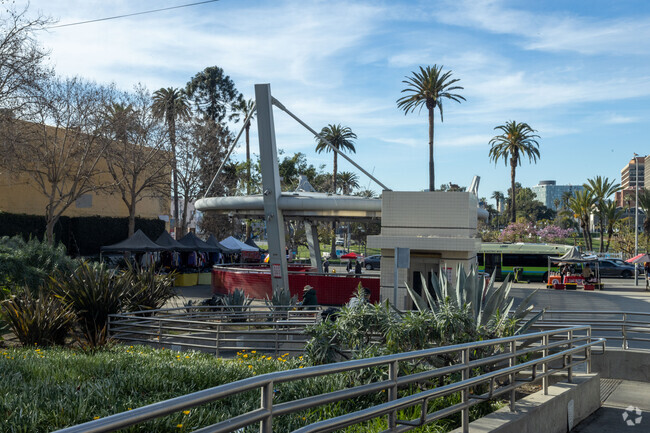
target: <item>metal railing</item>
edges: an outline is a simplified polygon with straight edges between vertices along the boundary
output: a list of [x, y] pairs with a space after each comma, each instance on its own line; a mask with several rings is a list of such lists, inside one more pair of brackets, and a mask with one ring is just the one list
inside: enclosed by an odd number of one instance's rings
[[[541, 378], [543, 391], [547, 395], [550, 375], [566, 370], [568, 381], [572, 381], [574, 367], [586, 363], [587, 374], [591, 371], [591, 348], [600, 344], [605, 351], [605, 339], [592, 339], [590, 326], [571, 327], [484, 341], [434, 348], [412, 352], [277, 372], [252, 377], [139, 408], [61, 430], [58, 433], [110, 432], [249, 391], [257, 389], [261, 396], [259, 407], [198, 430], [196, 432], [230, 432], [259, 423], [261, 433], [272, 433], [274, 418], [353, 398], [385, 391], [386, 402], [302, 427], [295, 432], [329, 432], [379, 417], [387, 417], [388, 432], [408, 431], [435, 420], [460, 412], [463, 432], [469, 432], [469, 407], [502, 394], [509, 395], [511, 411], [515, 409], [515, 389]], [[369, 368], [381, 369], [384, 379], [284, 402], [274, 402], [274, 387], [281, 383], [290, 382], [349, 372], [358, 372]], [[429, 413], [429, 403], [434, 399], [460, 392], [461, 402]], [[399, 419], [401, 410], [418, 407], [421, 415], [415, 419]], [[400, 377], [400, 367], [412, 366], [416, 363], [430, 366]], [[436, 369], [431, 363], [443, 356], [453, 360]], [[432, 386], [433, 379], [439, 379], [442, 386]], [[407, 389], [421, 391], [408, 394]]]
[[[637, 349], [650, 350], [650, 313], [644, 312], [610, 311], [549, 310], [548, 310], [547, 309], [533, 326], [538, 329], [554, 329], [577, 325], [587, 325], [591, 326], [593, 336], [605, 338], [610, 341], [616, 341], [624, 349]], [[532, 311], [531, 316], [539, 312]]]
[[109, 334], [111, 338], [129, 344], [151, 345], [174, 350], [194, 350], [213, 353], [217, 356], [230, 356], [241, 350], [255, 350], [277, 356], [281, 353], [301, 353], [307, 340], [304, 328], [319, 321], [321, 316], [320, 308], [311, 309], [292, 306], [246, 306], [187, 306], [173, 308], [109, 315]]

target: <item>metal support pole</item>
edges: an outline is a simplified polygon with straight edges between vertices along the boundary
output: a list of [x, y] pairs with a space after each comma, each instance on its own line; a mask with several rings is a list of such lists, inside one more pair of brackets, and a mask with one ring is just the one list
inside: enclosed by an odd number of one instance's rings
[[[462, 402], [464, 406], [462, 410], [462, 433], [469, 433], [469, 408], [467, 405], [469, 401], [469, 387], [462, 388]], [[468, 380], [470, 371], [469, 366], [469, 348], [467, 348], [462, 350], [461, 355], [462, 359], [461, 360], [465, 367], [462, 371], [462, 380]]]
[[[635, 168], [635, 250], [634, 255], [637, 256], [638, 254], [638, 176], [639, 172], [638, 155], [634, 152]], [[634, 262], [635, 272], [635, 286], [638, 286], [638, 263]]]
[[622, 344], [622, 348], [625, 350], [629, 349], [628, 348], [627, 335], [626, 323], [627, 319], [627, 315], [624, 311], [622, 318], [623, 318], [622, 329], [622, 340], [623, 338]]
[[[394, 361], [389, 364], [389, 381], [393, 382], [393, 384], [388, 390], [388, 402], [393, 401], [397, 399], [397, 395], [398, 389], [397, 385], [398, 371], [398, 362]], [[397, 423], [397, 411], [393, 411], [388, 414], [388, 428], [392, 430], [396, 427]]]
[[261, 388], [261, 408], [269, 411], [270, 412], [260, 423], [260, 433], [272, 433], [273, 429], [273, 418], [272, 414], [273, 394], [273, 390], [274, 384], [272, 382], [265, 385]]
[[[572, 384], [573, 378], [573, 368], [571, 365], [573, 361], [573, 355], [569, 353], [568, 358], [569, 367], [568, 370], [568, 382]], [[573, 330], [569, 330], [568, 333], [568, 342], [569, 340], [568, 348], [571, 349], [573, 348]]]
[[[548, 395], [549, 378], [546, 374], [548, 373], [548, 361], [543, 362], [543, 370], [544, 376], [542, 380], [543, 382], [543, 394]], [[549, 343], [549, 335], [547, 334], [543, 336], [543, 357], [547, 357], [549, 355], [549, 351], [548, 347]]]
[[[586, 372], [587, 374], [591, 374], [592, 370], [591, 357], [591, 346], [588, 346], [586, 350], [587, 361], [586, 368]], [[591, 341], [592, 331], [591, 333], [591, 328], [590, 326], [587, 330], [588, 343], [592, 342]]]
[[287, 262], [285, 251], [284, 224], [283, 216], [278, 204], [281, 194], [273, 116], [270, 84], [257, 84], [255, 87], [260, 155], [260, 160], [263, 188], [264, 215], [266, 223], [269, 252], [269, 265], [271, 269], [271, 278], [273, 293], [277, 292], [281, 289], [289, 289], [288, 279]]
[[[510, 342], [510, 351], [511, 355], [509, 361], [509, 367], [515, 366], [517, 362], [516, 357], [516, 340]], [[513, 388], [510, 392], [510, 411], [515, 412], [516, 393], [516, 389]], [[516, 373], [509, 374], [510, 386], [514, 385], [516, 378]]]
[[306, 236], [310, 257], [310, 262], [311, 266], [317, 268], [318, 272], [321, 273], [323, 272], [322, 262], [320, 252], [320, 248], [318, 236], [317, 225], [310, 221], [305, 220], [304, 223]]

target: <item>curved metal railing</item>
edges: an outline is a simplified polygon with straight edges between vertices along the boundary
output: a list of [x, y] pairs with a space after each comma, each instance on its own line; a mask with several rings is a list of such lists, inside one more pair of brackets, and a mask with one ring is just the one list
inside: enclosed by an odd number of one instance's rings
[[[274, 418], [335, 402], [386, 390], [387, 402], [302, 427], [296, 432], [328, 432], [379, 417], [388, 417], [388, 432], [407, 431], [437, 419], [461, 412], [463, 431], [468, 431], [470, 407], [498, 395], [509, 393], [511, 411], [515, 409], [515, 390], [525, 384], [541, 378], [544, 392], [548, 393], [549, 375], [566, 370], [570, 382], [575, 367], [586, 362], [586, 372], [590, 372], [592, 347], [599, 345], [605, 350], [605, 339], [592, 339], [590, 326], [574, 326], [498, 339], [447, 346], [417, 351], [278, 372], [257, 376], [193, 393], [64, 429], [58, 433], [109, 432], [223, 399], [246, 391], [259, 390], [261, 397], [259, 407], [195, 431], [200, 432], [228, 432], [259, 423], [261, 433], [272, 433]], [[273, 400], [274, 388], [277, 384], [360, 370], [369, 368], [384, 368], [386, 379], [275, 404]], [[449, 365], [400, 376], [400, 363], [426, 362], [430, 358], [450, 355], [455, 361]], [[461, 402], [434, 412], [427, 411], [431, 399], [461, 392]], [[421, 389], [436, 378], [444, 378], [448, 384], [401, 396], [397, 392], [411, 384], [419, 383]], [[420, 407], [420, 417], [416, 419], [398, 419], [399, 411], [411, 407]], [[492, 348], [487, 356], [471, 358], [486, 348]], [[488, 390], [478, 394], [471, 393], [478, 385]], [[519, 364], [522, 357], [530, 360]], [[477, 373], [480, 366], [483, 372]]]

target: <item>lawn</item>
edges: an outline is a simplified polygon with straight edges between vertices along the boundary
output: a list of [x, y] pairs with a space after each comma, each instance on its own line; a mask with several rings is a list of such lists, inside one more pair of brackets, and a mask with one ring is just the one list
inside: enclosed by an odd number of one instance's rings
[[[240, 353], [236, 359], [228, 360], [216, 358], [208, 354], [162, 350], [135, 346], [117, 346], [93, 353], [63, 348], [41, 349], [37, 347], [0, 349], [0, 394], [0, 432], [46, 432], [73, 425], [259, 374], [285, 369], [298, 368], [304, 364], [301, 357], [291, 358], [287, 356], [275, 358], [254, 353]], [[214, 423], [259, 407], [259, 391], [255, 390], [236, 395], [218, 402], [194, 408], [124, 430], [130, 431], [185, 432]], [[385, 401], [385, 394], [381, 392], [374, 395], [342, 401], [302, 412], [275, 418], [273, 432], [291, 431], [310, 423], [342, 414]], [[343, 388], [362, 379], [352, 374], [336, 375], [276, 385], [274, 403], [291, 400]], [[349, 432], [371, 432], [386, 429], [386, 424], [382, 418], [345, 430]], [[431, 432], [449, 431], [458, 425], [458, 417], [429, 425], [422, 431]], [[431, 402], [430, 407], [444, 407], [457, 401], [458, 395]], [[411, 409], [408, 414], [400, 414], [401, 417], [415, 417], [417, 411]], [[252, 426], [245, 431], [258, 431], [258, 426]]]

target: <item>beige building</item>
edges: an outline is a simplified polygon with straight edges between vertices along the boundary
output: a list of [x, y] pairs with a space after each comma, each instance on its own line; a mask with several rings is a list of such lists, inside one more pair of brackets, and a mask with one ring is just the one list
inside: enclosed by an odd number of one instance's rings
[[476, 196], [468, 192], [406, 192], [384, 191], [382, 197], [382, 220], [381, 235], [368, 236], [368, 247], [381, 249], [381, 299], [389, 299], [392, 303], [394, 296], [394, 281], [395, 247], [409, 248], [410, 264], [409, 269], [400, 269], [398, 273], [397, 299], [396, 307], [402, 309], [410, 305], [410, 299], [405, 286], [405, 282], [417, 292], [422, 290], [421, 276], [429, 281], [432, 274], [446, 273], [455, 282], [457, 264], [462, 264], [467, 271], [471, 265], [476, 265], [476, 255], [481, 243], [477, 230], [478, 200]]

